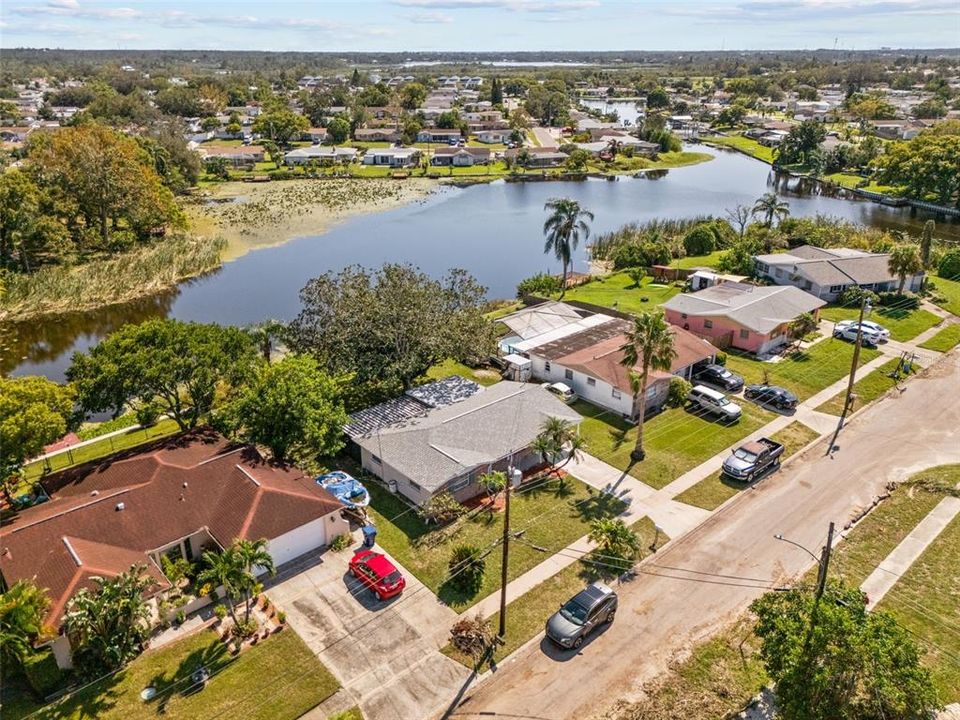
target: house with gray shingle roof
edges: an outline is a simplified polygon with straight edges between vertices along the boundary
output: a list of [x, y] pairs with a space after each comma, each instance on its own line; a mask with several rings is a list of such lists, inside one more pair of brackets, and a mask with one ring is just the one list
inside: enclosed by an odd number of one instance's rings
[[419, 413], [402, 412], [395, 422], [364, 423], [360, 426], [357, 419], [370, 419], [369, 410], [355, 414], [345, 430], [359, 448], [362, 467], [377, 476], [414, 503], [421, 505], [438, 493], [449, 490], [461, 502], [482, 492], [477, 478], [492, 470], [506, 470], [511, 466], [526, 470], [540, 462], [540, 457], [529, 449], [546, 419], [556, 416], [578, 425], [582, 417], [540, 385], [504, 381], [449, 403], [442, 393], [437, 405], [437, 393], [428, 393], [427, 402], [435, 402], [432, 408], [421, 399], [404, 396], [421, 404]]

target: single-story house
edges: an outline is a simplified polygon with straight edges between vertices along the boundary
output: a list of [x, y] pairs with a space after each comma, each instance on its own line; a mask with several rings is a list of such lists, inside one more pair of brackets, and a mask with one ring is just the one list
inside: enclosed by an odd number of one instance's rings
[[284, 156], [284, 163], [289, 166], [302, 165], [308, 165], [314, 161], [320, 164], [344, 164], [356, 161], [358, 154], [358, 149], [351, 147], [315, 146], [293, 149]]
[[327, 129], [322, 127], [311, 127], [302, 133], [301, 139], [305, 141], [318, 142], [325, 142], [329, 136]]
[[365, 142], [399, 142], [401, 138], [401, 133], [395, 129], [387, 128], [359, 128], [354, 133], [355, 140]]
[[420, 131], [417, 135], [417, 142], [448, 143], [452, 141], [458, 142], [463, 138], [460, 129], [451, 129], [429, 128]]
[[487, 144], [505, 144], [510, 141], [513, 131], [509, 129], [486, 129], [474, 131], [474, 136], [477, 141]]
[[759, 354], [767, 353], [788, 342], [788, 331], [790, 323], [803, 313], [811, 313], [818, 318], [819, 310], [826, 302], [793, 286], [758, 286], [735, 282], [726, 282], [697, 292], [676, 295], [663, 304], [666, 319], [672, 324], [711, 340], [717, 347], [731, 347]]
[[557, 417], [578, 425], [582, 417], [541, 385], [504, 381], [483, 389], [461, 378], [454, 380], [448, 379], [410, 390], [406, 396], [354, 414], [345, 430], [359, 449], [362, 466], [412, 502], [421, 505], [440, 492], [448, 491], [462, 502], [482, 492], [477, 478], [492, 470], [507, 470], [510, 466], [525, 470], [539, 464], [541, 458], [530, 447], [548, 418]]
[[437, 166], [454, 166], [467, 167], [479, 164], [486, 164], [490, 162], [492, 152], [487, 148], [465, 147], [440, 147], [432, 153], [431, 164]]
[[615, 142], [619, 147], [624, 148], [628, 147], [632, 148], [635, 153], [648, 156], [654, 156], [660, 152], [660, 145], [642, 140], [629, 135], [611, 134], [600, 136], [598, 141], [609, 144]]
[[[220, 550], [238, 539], [268, 539], [268, 549], [276, 566], [315, 551], [336, 536], [350, 530], [340, 502], [299, 469], [267, 463], [252, 446], [239, 446], [208, 430], [201, 430], [55, 474], [40, 481], [50, 500], [18, 512], [0, 528], [0, 573], [7, 587], [21, 579], [32, 579], [49, 594], [51, 604], [44, 621], [58, 631], [70, 599], [79, 589], [93, 587], [92, 577], [114, 577], [142, 564], [153, 581], [148, 593], [151, 598], [172, 586], [163, 573], [161, 558], [197, 560], [206, 549]], [[71, 667], [70, 640], [62, 633], [49, 642], [60, 667]], [[198, 598], [196, 608], [209, 602], [209, 598]]]
[[245, 166], [264, 161], [265, 153], [263, 146], [253, 145], [223, 146], [209, 146], [201, 145], [198, 150], [204, 160], [215, 158], [224, 158], [235, 167]]
[[367, 150], [363, 158], [362, 163], [366, 165], [370, 165], [396, 167], [407, 167], [416, 166], [420, 158], [421, 152], [418, 148], [402, 147], [393, 147], [389, 148], [372, 148]]
[[[819, 298], [829, 301], [836, 300], [847, 287], [856, 286], [877, 292], [896, 290], [899, 286], [899, 279], [888, 270], [889, 254], [875, 253], [846, 248], [823, 248], [807, 245], [803, 245], [782, 253], [759, 255], [754, 258], [757, 276], [769, 280], [778, 285], [793, 285]], [[924, 276], [922, 272], [906, 278], [905, 290], [916, 292], [921, 288]]]
[[529, 147], [531, 148], [517, 148], [505, 150], [504, 157], [518, 163], [518, 157], [521, 152], [526, 151], [528, 158], [525, 167], [533, 169], [540, 169], [560, 166], [568, 159], [568, 154], [551, 148], [547, 148]]

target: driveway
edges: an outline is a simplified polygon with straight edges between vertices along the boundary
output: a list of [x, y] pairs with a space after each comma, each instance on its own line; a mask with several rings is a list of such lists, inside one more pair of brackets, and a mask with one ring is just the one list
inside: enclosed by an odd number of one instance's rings
[[467, 670], [438, 651], [446, 642], [456, 614], [438, 601], [431, 591], [397, 563], [408, 582], [402, 596], [380, 603], [348, 573], [348, 562], [355, 549], [338, 552], [327, 551], [320, 556], [306, 556], [283, 566], [266, 591], [272, 601], [286, 612], [288, 623], [343, 685], [344, 691], [362, 710], [366, 720], [421, 720], [449, 703], [467, 678]]

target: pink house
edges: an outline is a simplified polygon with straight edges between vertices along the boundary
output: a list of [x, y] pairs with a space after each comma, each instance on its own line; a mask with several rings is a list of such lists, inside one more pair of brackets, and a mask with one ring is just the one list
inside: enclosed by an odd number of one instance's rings
[[755, 286], [747, 284], [728, 282], [696, 292], [676, 295], [663, 305], [667, 321], [709, 340], [718, 347], [731, 347], [753, 353], [764, 354], [787, 342], [789, 324], [802, 313], [811, 313], [818, 318], [819, 310], [826, 302], [793, 286]]

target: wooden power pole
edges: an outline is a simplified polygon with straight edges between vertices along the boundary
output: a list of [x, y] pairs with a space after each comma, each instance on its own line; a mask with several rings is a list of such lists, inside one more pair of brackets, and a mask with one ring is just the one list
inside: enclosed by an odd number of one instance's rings
[[510, 502], [511, 490], [515, 481], [518, 486], [523, 475], [518, 468], [510, 468], [505, 489], [505, 505], [502, 544], [502, 559], [499, 626], [498, 636], [502, 643], [506, 632], [506, 617], [507, 595], [509, 550], [510, 528]]

